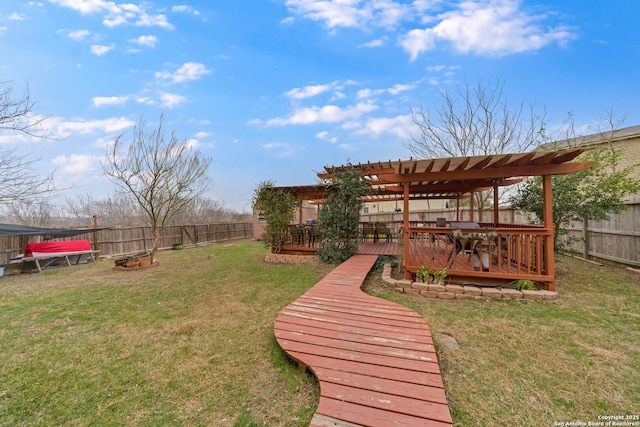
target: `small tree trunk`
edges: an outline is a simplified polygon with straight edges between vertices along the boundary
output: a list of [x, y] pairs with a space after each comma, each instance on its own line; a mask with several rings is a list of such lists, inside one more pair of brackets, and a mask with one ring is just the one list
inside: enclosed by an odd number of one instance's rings
[[150, 256], [153, 263], [154, 260], [154, 256], [158, 249], [160, 235], [160, 231], [159, 229], [155, 229], [154, 231], [153, 229], [154, 238], [152, 247], [150, 251]]

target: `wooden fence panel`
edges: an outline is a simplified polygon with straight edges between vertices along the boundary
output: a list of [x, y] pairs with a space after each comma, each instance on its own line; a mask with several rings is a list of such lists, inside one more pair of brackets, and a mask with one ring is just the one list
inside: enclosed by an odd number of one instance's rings
[[[253, 225], [250, 221], [246, 223], [200, 224], [192, 225], [174, 225], [166, 227], [160, 235], [159, 244], [159, 249], [168, 249], [179, 243], [186, 247], [223, 241], [253, 238]], [[55, 240], [68, 240], [85, 239], [90, 241], [94, 250], [98, 250], [101, 257], [140, 253], [148, 251], [153, 245], [154, 237], [149, 227], [138, 226], [96, 230], [82, 235]], [[0, 263], [5, 264], [9, 263], [11, 259], [22, 253], [27, 243], [43, 241], [40, 236], [0, 236]]]
[[640, 267], [640, 197], [634, 197], [627, 202], [628, 209], [619, 214], [612, 215], [608, 221], [590, 221], [586, 224], [574, 223], [569, 229], [569, 236], [580, 240], [569, 244], [570, 248], [584, 257], [590, 259], [612, 262]]

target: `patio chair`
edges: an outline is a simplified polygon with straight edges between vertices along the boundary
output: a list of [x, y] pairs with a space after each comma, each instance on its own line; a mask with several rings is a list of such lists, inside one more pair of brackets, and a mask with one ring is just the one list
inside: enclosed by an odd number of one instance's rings
[[365, 223], [363, 224], [362, 233], [362, 240], [366, 240], [370, 234], [373, 237], [375, 242], [374, 225], [373, 223]]
[[379, 235], [384, 234], [386, 239], [386, 243], [391, 241], [391, 231], [387, 226], [385, 223], [376, 223], [375, 225], [374, 238], [374, 242], [378, 242], [376, 241], [379, 240]]

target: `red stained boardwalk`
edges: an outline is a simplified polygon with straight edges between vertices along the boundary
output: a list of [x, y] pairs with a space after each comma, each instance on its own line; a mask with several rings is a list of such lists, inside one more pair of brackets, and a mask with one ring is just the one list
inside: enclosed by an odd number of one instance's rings
[[335, 269], [302, 296], [282, 310], [275, 321], [274, 330], [277, 341], [284, 351], [303, 368], [308, 368], [318, 379], [321, 392], [320, 401], [310, 427], [344, 426], [452, 426], [451, 419], [444, 391], [437, 358], [428, 326], [417, 313], [400, 305], [367, 295], [359, 289], [377, 259], [377, 255], [356, 255]]

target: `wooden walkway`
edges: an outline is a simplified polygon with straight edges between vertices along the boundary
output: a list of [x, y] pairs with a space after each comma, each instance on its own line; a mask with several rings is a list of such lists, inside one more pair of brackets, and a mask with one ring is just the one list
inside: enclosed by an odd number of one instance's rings
[[452, 426], [451, 419], [444, 391], [437, 358], [428, 326], [417, 313], [400, 305], [367, 295], [359, 289], [377, 259], [377, 255], [356, 255], [332, 271], [312, 288], [280, 312], [275, 322], [274, 329], [277, 341], [286, 353], [297, 362], [302, 369], [309, 369], [318, 379], [321, 392], [320, 402], [310, 425], [314, 427], [343, 426]]

